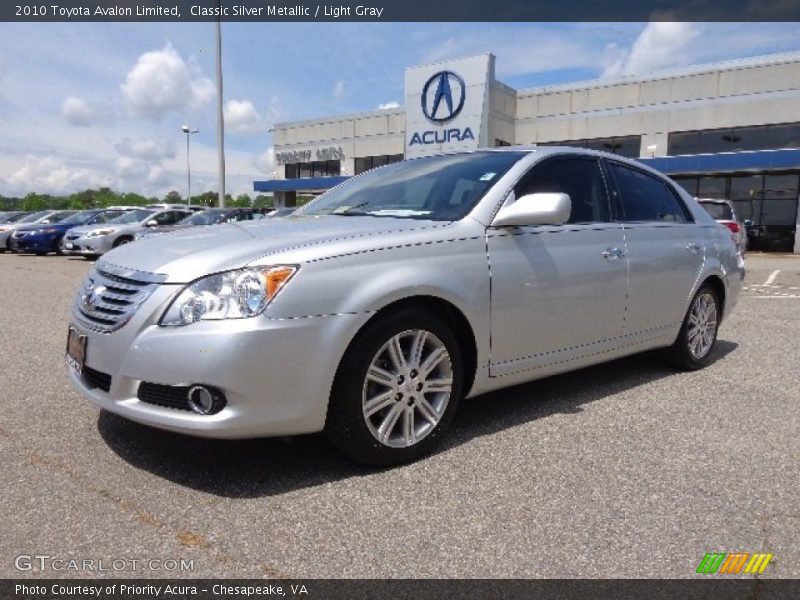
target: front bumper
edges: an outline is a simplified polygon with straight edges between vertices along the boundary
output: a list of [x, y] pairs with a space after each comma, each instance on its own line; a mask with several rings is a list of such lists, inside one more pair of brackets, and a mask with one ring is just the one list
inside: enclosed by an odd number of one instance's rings
[[[93, 370], [111, 376], [109, 392], [91, 386], [87, 378], [68, 368], [71, 381], [79, 392], [97, 406], [137, 422], [168, 430], [210, 438], [244, 438], [317, 432], [324, 427], [331, 384], [340, 360], [350, 340], [370, 315], [339, 315], [293, 319], [270, 319], [264, 316], [248, 319], [204, 321], [180, 328], [163, 328], [156, 322], [180, 286], [161, 285], [143, 305], [130, 321], [116, 332], [109, 334], [94, 333], [73, 322], [73, 327], [88, 336], [86, 365]], [[140, 382], [179, 386], [202, 384], [217, 388], [225, 394], [228, 403], [219, 413], [207, 416], [139, 401], [137, 394]]]
[[8, 243], [10, 249], [15, 252], [55, 252], [59, 235], [50, 235], [42, 234], [40, 235], [27, 235], [18, 238], [13, 235], [9, 238]]
[[[64, 253], [71, 255], [89, 255], [91, 256], [104, 254], [113, 248], [113, 244], [116, 238], [113, 234], [105, 236], [83, 237], [83, 236], [76, 239], [65, 238], [65, 244]], [[72, 244], [72, 247], [67, 247], [68, 244]]]

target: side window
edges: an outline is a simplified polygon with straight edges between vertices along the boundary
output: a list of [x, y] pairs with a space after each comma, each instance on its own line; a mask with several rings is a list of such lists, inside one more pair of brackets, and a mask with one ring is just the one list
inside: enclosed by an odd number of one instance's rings
[[515, 194], [517, 198], [527, 194], [546, 192], [566, 193], [570, 196], [572, 208], [568, 223], [610, 222], [609, 204], [604, 180], [598, 161], [591, 158], [555, 158], [533, 167], [515, 187]]
[[621, 196], [621, 200], [625, 221], [686, 222], [690, 219], [685, 208], [677, 197], [675, 193], [667, 184], [656, 177], [611, 161], [609, 164]]
[[177, 211], [167, 211], [158, 214], [154, 216], [154, 220], [160, 225], [171, 225], [175, 223], [180, 219], [183, 214]]

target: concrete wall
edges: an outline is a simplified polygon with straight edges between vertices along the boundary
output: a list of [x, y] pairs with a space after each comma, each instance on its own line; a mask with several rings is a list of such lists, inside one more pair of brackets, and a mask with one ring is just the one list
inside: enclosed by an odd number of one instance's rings
[[[276, 124], [273, 133], [273, 140], [276, 154], [280, 152], [312, 149], [312, 157], [317, 148], [341, 147], [345, 157], [341, 164], [341, 175], [353, 175], [355, 171], [355, 157], [400, 154], [404, 154], [405, 114], [404, 109], [391, 109], [323, 119]], [[276, 165], [276, 179], [284, 179], [285, 171], [282, 165]]]
[[537, 88], [518, 92], [517, 100], [516, 143], [523, 144], [628, 135], [642, 135], [640, 156], [649, 156], [646, 147], [657, 144], [656, 155], [666, 155], [668, 132], [799, 121], [800, 117], [797, 106], [800, 101], [800, 56], [793, 54], [760, 60], [754, 59], [674, 71], [658, 76], [621, 78], [606, 82], [601, 81]]

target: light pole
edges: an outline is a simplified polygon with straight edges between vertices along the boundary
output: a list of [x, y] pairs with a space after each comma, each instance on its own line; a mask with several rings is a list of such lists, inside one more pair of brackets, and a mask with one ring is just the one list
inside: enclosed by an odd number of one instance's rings
[[225, 168], [224, 135], [223, 92], [222, 53], [221, 30], [222, 0], [216, 0], [217, 12], [219, 16], [216, 22], [215, 32], [216, 50], [216, 76], [217, 98], [217, 130], [219, 183], [218, 202], [220, 207], [225, 207]]
[[186, 135], [187, 182], [187, 204], [192, 204], [191, 189], [191, 180], [190, 157], [190, 136], [199, 132], [199, 129], [192, 129], [187, 125], [182, 126], [182, 130]]

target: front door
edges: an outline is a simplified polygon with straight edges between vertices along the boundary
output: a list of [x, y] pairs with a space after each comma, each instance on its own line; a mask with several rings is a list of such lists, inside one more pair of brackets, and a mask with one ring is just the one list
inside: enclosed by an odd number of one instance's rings
[[491, 273], [491, 354], [490, 375], [495, 376], [555, 367], [602, 353], [619, 345], [625, 309], [627, 286], [627, 262], [622, 224], [613, 222], [605, 178], [599, 162], [592, 158], [565, 155], [548, 159], [534, 166], [514, 189], [515, 198], [538, 192], [561, 192], [570, 195], [572, 210], [569, 221], [565, 225], [488, 228], [487, 243]]

